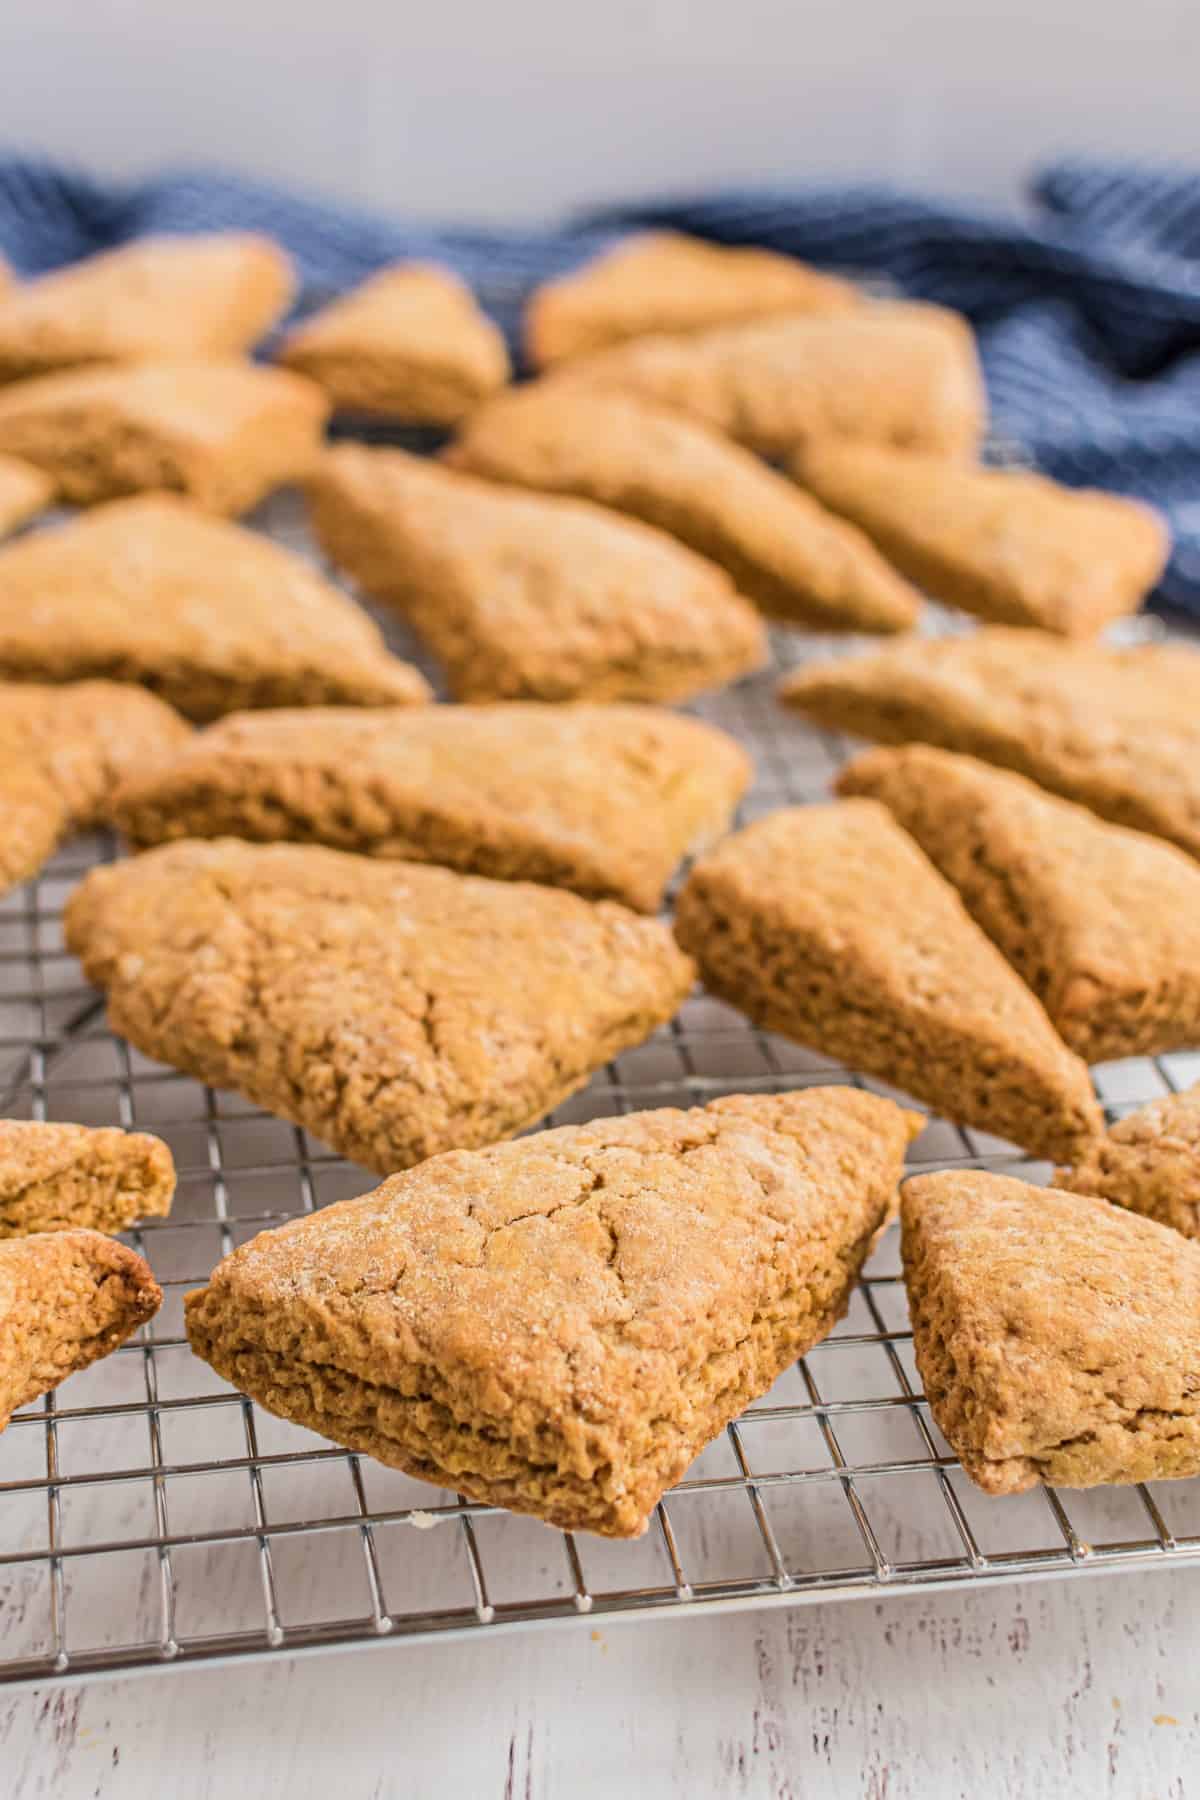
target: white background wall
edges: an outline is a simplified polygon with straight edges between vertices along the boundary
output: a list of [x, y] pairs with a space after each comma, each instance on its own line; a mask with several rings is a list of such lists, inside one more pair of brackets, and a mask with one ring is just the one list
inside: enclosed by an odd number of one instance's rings
[[1063, 148], [1200, 157], [1200, 0], [783, 0], [248, 0], [0, 0], [0, 141], [76, 159], [97, 169], [130, 174], [174, 163], [213, 160], [413, 213], [530, 218], [579, 202], [723, 180], [883, 174], [960, 193], [1009, 197], [1032, 162]]

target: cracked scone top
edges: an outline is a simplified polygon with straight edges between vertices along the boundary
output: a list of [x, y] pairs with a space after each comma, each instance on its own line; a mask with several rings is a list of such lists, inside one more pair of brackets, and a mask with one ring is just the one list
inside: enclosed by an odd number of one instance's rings
[[382, 1174], [442, 1150], [493, 1142], [533, 1123], [585, 1081], [593, 1070], [670, 1019], [692, 984], [694, 965], [674, 945], [668, 927], [610, 902], [592, 903], [560, 890], [468, 876], [428, 865], [385, 862], [317, 847], [185, 840], [89, 873], [66, 905], [64, 931], [88, 978], [106, 990], [111, 1026], [145, 1053], [218, 1087], [233, 1088]]
[[419, 703], [430, 699], [430, 690], [414, 667], [387, 652], [381, 633], [366, 613], [301, 557], [259, 533], [210, 516], [174, 496], [158, 494], [116, 500], [57, 528], [27, 536], [0, 552], [0, 675], [61, 681], [99, 675], [146, 683], [187, 716], [202, 721], [243, 707], [334, 704], [373, 706]]
[[1198, 1084], [1183, 1092], [1166, 1095], [1118, 1119], [1104, 1136], [1090, 1142], [1072, 1168], [1059, 1170], [1055, 1178], [1057, 1186], [1074, 1192], [1095, 1195], [1153, 1219], [1189, 1237], [1200, 1238], [1200, 1088]]
[[736, 741], [700, 721], [648, 706], [511, 704], [358, 710], [310, 708], [233, 716], [192, 739], [181, 755], [126, 783], [114, 803], [114, 819], [132, 842], [145, 845], [187, 836], [318, 842], [388, 858], [435, 862], [495, 878], [533, 880], [654, 912], [679, 858], [711, 841], [727, 827], [753, 769]]
[[0, 1238], [82, 1226], [110, 1233], [120, 1232], [141, 1219], [168, 1214], [175, 1185], [175, 1170], [169, 1147], [155, 1136], [111, 1127], [88, 1127], [72, 1123], [0, 1119]]
[[229, 1256], [185, 1305], [193, 1349], [268, 1409], [422, 1478], [557, 1524], [625, 1538], [641, 1532], [663, 1491], [682, 1475], [701, 1447], [842, 1316], [856, 1275], [893, 1200], [907, 1145], [922, 1122], [887, 1100], [843, 1087], [769, 1096], [733, 1096], [687, 1112], [666, 1109], [554, 1130], [505, 1146], [437, 1157], [369, 1194], [259, 1236]]
[[972, 1479], [990, 1494], [1015, 1493], [1044, 1482], [1072, 1487], [1156, 1480], [1200, 1474], [1200, 1248], [1165, 1226], [1095, 1199], [973, 1169], [914, 1177], [901, 1188], [902, 1248], [917, 1365], [936, 1422]]

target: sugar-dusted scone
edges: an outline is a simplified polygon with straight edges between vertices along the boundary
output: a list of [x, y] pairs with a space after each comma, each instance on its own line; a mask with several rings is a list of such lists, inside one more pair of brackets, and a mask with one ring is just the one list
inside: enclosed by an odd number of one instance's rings
[[752, 775], [751, 761], [733, 738], [696, 720], [650, 707], [517, 704], [369, 711], [315, 708], [236, 715], [194, 738], [171, 761], [129, 779], [114, 802], [114, 819], [137, 846], [180, 837], [217, 837], [321, 843], [382, 857], [434, 862], [493, 878], [537, 881], [654, 912], [677, 862], [724, 832]]
[[778, 811], [731, 837], [695, 864], [677, 900], [676, 931], [680, 943], [697, 959], [705, 986], [769, 1030], [779, 1031], [911, 1093], [952, 1120], [997, 1134], [1036, 1154], [1057, 1155], [1103, 1128], [1085, 1065], [1059, 1039], [1040, 1004], [966, 912], [957, 894], [877, 801], [850, 800]]
[[692, 415], [749, 447], [770, 456], [785, 456], [800, 446], [829, 437], [880, 442], [948, 458], [970, 458], [978, 450], [987, 406], [973, 338], [964, 320], [937, 307], [897, 302], [863, 307], [836, 317], [789, 316], [680, 337], [647, 337], [570, 362], [551, 377], [557, 382], [633, 393]]
[[26, 536], [0, 552], [0, 676], [66, 681], [98, 675], [147, 684], [188, 717], [205, 721], [230, 710], [295, 704], [410, 705], [430, 699], [430, 689], [414, 667], [388, 653], [381, 634], [367, 614], [304, 559], [260, 534], [202, 512], [172, 495], [153, 494], [111, 502], [59, 528]]
[[1200, 652], [1180, 644], [1122, 649], [1066, 642], [1049, 634], [994, 627], [963, 637], [906, 640], [870, 653], [802, 667], [781, 683], [779, 697], [824, 727], [891, 744], [921, 742], [960, 751], [1013, 770], [1112, 821], [1168, 839], [1200, 857]]
[[152, 1135], [107, 1127], [92, 1128], [70, 1123], [0, 1119], [0, 1238], [83, 1227], [110, 1233], [121, 1232], [143, 1218], [167, 1216], [175, 1188], [174, 1164], [167, 1145]]
[[25, 459], [51, 475], [64, 499], [79, 506], [149, 489], [182, 492], [208, 511], [232, 515], [244, 512], [274, 488], [307, 475], [316, 458], [330, 403], [317, 385], [290, 371], [227, 358], [138, 364], [67, 371], [12, 385], [0, 392], [0, 451]]
[[1200, 1045], [1200, 865], [1177, 848], [1153, 836], [1107, 823], [1085, 808], [1048, 794], [1022, 777], [970, 758], [922, 745], [866, 751], [839, 773], [837, 792], [881, 800], [961, 895], [972, 915], [1038, 996], [1063, 1040], [1089, 1063]]
[[792, 458], [793, 473], [818, 500], [862, 529], [896, 568], [934, 596], [994, 623], [1041, 628], [1068, 637], [1094, 637], [1116, 618], [1135, 611], [1161, 574], [1170, 544], [1165, 522], [1150, 506], [1111, 493], [1067, 488], [1041, 475], [1023, 471], [946, 466], [946, 460], [874, 444], [828, 441], [810, 446]]
[[445, 667], [452, 691], [459, 700], [677, 700], [722, 685], [762, 665], [767, 649], [763, 621], [721, 570], [656, 530], [580, 500], [514, 492], [403, 453], [344, 444], [327, 453], [309, 487], [313, 525], [323, 548], [366, 592], [399, 609]]
[[903, 1257], [917, 1364], [935, 1420], [974, 1483], [993, 1495], [1019, 1492], [1043, 1483], [1076, 1487], [1175, 1478], [1200, 1472], [1200, 1248], [1161, 1225], [1098, 1200], [973, 1169], [913, 1177], [901, 1188]]
[[567, 274], [537, 288], [528, 302], [524, 326], [525, 351], [533, 366], [544, 366], [649, 334], [685, 334], [779, 314], [842, 313], [862, 305], [862, 293], [849, 281], [819, 271], [797, 259], [760, 248], [727, 247], [679, 233], [654, 232], [635, 235]]
[[1200, 1238], [1200, 1083], [1188, 1090], [1155, 1100], [1117, 1121], [1105, 1136], [1092, 1141], [1072, 1167], [1058, 1170], [1055, 1185], [1071, 1191], [1094, 1195], [1155, 1220], [1189, 1237]]
[[463, 875], [428, 865], [381, 862], [324, 848], [218, 841], [173, 843], [90, 873], [68, 901], [64, 931], [88, 978], [107, 991], [111, 1025], [143, 1052], [217, 1087], [234, 1088], [381, 1174], [406, 1167], [436, 1152], [497, 1141], [533, 1123], [585, 1081], [592, 1071], [669, 1019], [691, 986], [694, 970], [664, 925], [609, 902], [592, 903], [561, 890]]
[[33, 876], [69, 832], [97, 824], [105, 815], [109, 798], [123, 777], [135, 768], [148, 769], [171, 754], [190, 735], [188, 726], [164, 701], [137, 687], [102, 680], [50, 686], [0, 681], [0, 892]]
[[7, 1425], [13, 1412], [58, 1386], [63, 1380], [113, 1352], [158, 1311], [163, 1295], [143, 1257], [117, 1241], [93, 1230], [74, 1229], [42, 1233], [0, 1242], [0, 1432]]
[[290, 301], [295, 275], [287, 255], [270, 239], [246, 232], [207, 235], [147, 237], [67, 266], [18, 287], [0, 302], [0, 381], [12, 381], [86, 364], [139, 362], [194, 355], [219, 355], [247, 350], [275, 321]]
[[509, 361], [502, 334], [480, 309], [469, 289], [448, 269], [408, 262], [386, 268], [289, 331], [279, 351], [279, 361], [319, 383], [337, 408], [435, 426], [452, 425], [509, 379]]
[[634, 396], [581, 389], [546, 380], [512, 390], [474, 413], [450, 452], [449, 461], [473, 474], [538, 490], [573, 495], [627, 512], [671, 534], [727, 570], [738, 589], [774, 616], [824, 630], [899, 631], [914, 625], [921, 597], [881, 558], [864, 535], [809, 499], [752, 454], [695, 421]]
[[31, 464], [7, 455], [0, 455], [0, 539], [15, 530], [50, 504], [55, 492], [55, 483], [44, 471]]
[[842, 1317], [861, 1265], [893, 1201], [907, 1145], [922, 1121], [886, 1100], [847, 1088], [815, 1088], [776, 1096], [735, 1095], [686, 1112], [663, 1109], [551, 1131], [515, 1144], [438, 1157], [368, 1194], [257, 1237], [231, 1254], [185, 1305], [193, 1349], [269, 1410], [419, 1477], [568, 1528], [627, 1538], [642, 1533], [658, 1500], [718, 1432]]

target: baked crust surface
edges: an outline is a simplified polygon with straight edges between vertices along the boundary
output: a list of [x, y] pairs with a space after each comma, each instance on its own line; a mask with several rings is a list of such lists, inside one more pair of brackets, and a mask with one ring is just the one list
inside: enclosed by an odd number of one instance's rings
[[26, 1120], [0, 1120], [0, 1237], [84, 1227], [114, 1234], [145, 1218], [167, 1216], [175, 1186], [174, 1164], [168, 1146], [155, 1136], [108, 1127], [91, 1128], [75, 1124]]
[[1200, 1472], [1200, 1248], [1159, 1224], [1098, 1200], [974, 1169], [913, 1177], [901, 1189], [902, 1246], [917, 1365], [935, 1420], [972, 1480], [990, 1494], [1016, 1493], [1043, 1482], [1075, 1487], [1189, 1476]]
[[54, 483], [46, 473], [31, 464], [7, 455], [0, 455], [0, 537], [7, 535], [48, 506], [54, 495]]
[[1056, 1185], [1070, 1191], [1095, 1195], [1157, 1221], [1186, 1236], [1200, 1239], [1200, 1087], [1199, 1083], [1188, 1090], [1155, 1100], [1118, 1120], [1104, 1137], [1094, 1140], [1072, 1166], [1056, 1173]]
[[768, 1029], [779, 1031], [915, 1095], [949, 1118], [1007, 1138], [1036, 1154], [1051, 1154], [1103, 1129], [1086, 1066], [1064, 1046], [1037, 1000], [967, 913], [959, 897], [880, 803], [858, 799], [777, 811], [729, 838], [694, 865], [677, 900], [677, 938], [697, 960], [705, 986]]
[[90, 980], [107, 991], [111, 1026], [144, 1053], [218, 1087], [233, 1088], [380, 1174], [407, 1167], [438, 1151], [493, 1142], [536, 1122], [605, 1062], [668, 1020], [691, 987], [694, 971], [664, 925], [609, 902], [591, 903], [561, 890], [473, 877], [426, 865], [389, 863], [316, 847], [185, 840], [89, 873], [66, 905], [64, 934]]
[[261, 1235], [231, 1255], [185, 1304], [193, 1349], [267, 1408], [414, 1475], [563, 1526], [620, 1537], [640, 1534], [663, 1491], [681, 1476], [703, 1445], [840, 1319], [857, 1273], [894, 1199], [906, 1145], [922, 1122], [888, 1101], [852, 1089], [813, 1089], [776, 1096], [733, 1096], [687, 1112], [661, 1110], [546, 1132], [514, 1144], [438, 1157], [366, 1195]]

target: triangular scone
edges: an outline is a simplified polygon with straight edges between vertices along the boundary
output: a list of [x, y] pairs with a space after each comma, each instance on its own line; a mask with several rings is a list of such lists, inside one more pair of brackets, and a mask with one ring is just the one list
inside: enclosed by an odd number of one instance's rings
[[287, 306], [294, 284], [294, 271], [285, 253], [267, 238], [245, 232], [204, 235], [146, 237], [66, 266], [16, 288], [0, 306], [0, 381], [11, 381], [83, 364], [135, 362], [181, 355], [234, 353], [250, 348]]
[[462, 700], [676, 700], [725, 683], [762, 665], [767, 648], [763, 622], [722, 571], [657, 530], [580, 500], [515, 492], [398, 451], [344, 444], [327, 453], [309, 489], [314, 527], [325, 550], [365, 591], [398, 608], [446, 668], [452, 691]]
[[120, 779], [134, 768], [152, 768], [190, 736], [189, 726], [161, 700], [140, 688], [121, 683], [94, 681], [54, 686], [0, 681], [0, 891], [34, 875], [64, 836], [99, 822]]
[[0, 1120], [0, 1237], [84, 1227], [116, 1234], [144, 1218], [168, 1215], [175, 1185], [174, 1165], [168, 1148], [158, 1137], [111, 1127], [89, 1128], [78, 1124], [24, 1120]]
[[316, 847], [187, 840], [90, 873], [67, 904], [66, 939], [92, 981], [108, 991], [110, 1023], [144, 1053], [215, 1086], [238, 1090], [370, 1168], [386, 1174], [439, 1151], [494, 1142], [533, 1123], [585, 1081], [593, 1070], [667, 1021], [689, 990], [695, 971], [664, 925], [609, 902], [591, 903], [561, 890], [484, 879], [413, 863], [386, 863]]
[[434, 862], [494, 878], [532, 880], [654, 912], [678, 860], [724, 832], [753, 772], [749, 759], [734, 739], [699, 721], [651, 707], [516, 704], [355, 711], [317, 708], [236, 715], [190, 740], [177, 757], [126, 783], [112, 809], [120, 829], [137, 846], [183, 837], [233, 836], [249, 840], [314, 842], [388, 858]]
[[568, 494], [617, 508], [667, 532], [726, 569], [738, 588], [771, 615], [824, 630], [899, 631], [913, 626], [920, 609], [921, 597], [881, 558], [864, 535], [830, 513], [749, 452], [693, 420], [632, 396], [579, 389], [551, 381], [528, 384], [496, 399], [472, 416], [448, 456], [453, 465], [484, 477], [544, 491]]
[[525, 350], [533, 366], [544, 366], [648, 334], [683, 334], [777, 314], [842, 313], [862, 305], [862, 293], [846, 280], [819, 271], [795, 258], [756, 247], [727, 247], [675, 232], [650, 232], [631, 237], [574, 270], [537, 288], [528, 302], [524, 325]]
[[16, 383], [0, 391], [0, 450], [28, 461], [52, 475], [64, 500], [80, 506], [152, 489], [182, 492], [210, 512], [233, 515], [246, 511], [273, 489], [307, 475], [316, 457], [330, 405], [318, 386], [289, 371], [229, 359], [147, 363], [71, 370]]
[[410, 262], [386, 268], [290, 330], [279, 351], [280, 362], [319, 383], [337, 408], [435, 426], [452, 425], [508, 380], [509, 364], [503, 336], [477, 305], [470, 291], [449, 269]]
[[836, 317], [792, 316], [726, 327], [688, 337], [647, 337], [570, 362], [552, 376], [554, 381], [633, 393], [686, 412], [767, 456], [782, 456], [827, 437], [883, 442], [950, 458], [971, 457], [977, 449], [987, 411], [973, 335], [963, 318], [937, 307], [898, 302], [865, 306]]
[[1200, 1238], [1200, 1088], [1200, 1083], [1185, 1092], [1167, 1095], [1123, 1117], [1112, 1126], [1106, 1136], [1090, 1141], [1072, 1168], [1057, 1171], [1056, 1185], [1078, 1193], [1095, 1195], [1153, 1219], [1189, 1237]]
[[970, 1477], [990, 1494], [1015, 1493], [1043, 1483], [1077, 1487], [1189, 1476], [1200, 1473], [1200, 1248], [1159, 1224], [1098, 1200], [973, 1169], [914, 1177], [902, 1187], [902, 1247], [917, 1366], [936, 1422]]
[[1017, 771], [1047, 789], [1082, 803], [1106, 819], [1171, 840], [1200, 857], [1200, 653], [1182, 644], [1122, 649], [1066, 642], [1049, 634], [987, 627], [964, 637], [905, 640], [870, 653], [802, 667], [782, 682], [779, 697], [825, 727], [888, 743], [922, 742], [966, 753]]
[[651, 1111], [552, 1131], [519, 1143], [436, 1158], [369, 1194], [259, 1236], [230, 1255], [185, 1305], [193, 1349], [267, 1409], [415, 1475], [562, 1526], [623, 1538], [641, 1533], [664, 1490], [681, 1477], [703, 1446], [841, 1318], [860, 1267], [893, 1202], [907, 1144], [922, 1122], [885, 1099], [841, 1087], [770, 1096], [735, 1095], [689, 1111]]
[[821, 503], [861, 528], [902, 574], [936, 597], [982, 618], [1006, 625], [1039, 627], [1068, 637], [1094, 637], [1116, 618], [1135, 611], [1161, 574], [1170, 544], [1164, 520], [1150, 507], [1112, 493], [1072, 489], [1030, 471], [946, 465], [946, 460], [873, 444], [828, 441], [808, 447], [793, 460], [793, 473]]
[[882, 806], [867, 799], [778, 811], [726, 840], [694, 866], [677, 900], [676, 931], [680, 942], [697, 959], [705, 985], [766, 1028], [779, 1031], [915, 1095], [952, 1120], [997, 1134], [1036, 1154], [1054, 1155], [1103, 1128], [1085, 1065], [1063, 1045], [1038, 1001], [966, 912], [958, 896]]
[[1200, 864], [1162, 839], [1107, 823], [1085, 808], [1048, 794], [1024, 778], [970, 758], [922, 745], [867, 751], [841, 770], [836, 785], [840, 794], [869, 796], [883, 802], [960, 894], [970, 912], [1038, 996], [1063, 1040], [1089, 1063], [1200, 1044]]
[[46, 473], [31, 464], [7, 455], [0, 455], [0, 537], [7, 535], [48, 506], [54, 495], [54, 482]]
[[207, 515], [171, 495], [155, 494], [112, 502], [57, 529], [29, 535], [0, 552], [0, 675], [60, 680], [100, 675], [147, 684], [190, 718], [204, 721], [234, 709], [329, 703], [368, 706], [418, 703], [431, 698], [427, 684], [411, 665], [390, 655], [376, 626], [356, 603], [321, 576], [310, 563], [261, 534]]
[[118, 1241], [93, 1230], [75, 1229], [36, 1234], [0, 1242], [0, 1431], [7, 1425], [13, 1412], [56, 1387], [69, 1376], [110, 1354], [158, 1311], [163, 1295], [144, 1259]]

